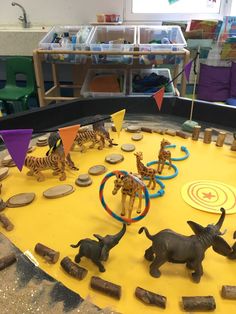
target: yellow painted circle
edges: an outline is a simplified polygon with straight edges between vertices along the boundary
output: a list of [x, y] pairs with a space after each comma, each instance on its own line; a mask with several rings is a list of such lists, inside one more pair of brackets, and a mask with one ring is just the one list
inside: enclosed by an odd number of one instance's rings
[[189, 182], [182, 187], [181, 193], [184, 200], [186, 202], [193, 207], [197, 209], [209, 212], [217, 213], [221, 214], [220, 209], [221, 207], [225, 208], [227, 214], [231, 214], [236, 213], [236, 188], [232, 186], [226, 184], [222, 182], [206, 180], [200, 180], [196, 181]]

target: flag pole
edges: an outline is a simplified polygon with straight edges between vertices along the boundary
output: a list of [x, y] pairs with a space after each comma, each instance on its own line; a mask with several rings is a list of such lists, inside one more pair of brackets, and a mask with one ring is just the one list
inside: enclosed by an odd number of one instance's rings
[[197, 125], [198, 125], [198, 123], [192, 120], [194, 105], [195, 97], [197, 82], [198, 69], [200, 50], [200, 46], [198, 46], [197, 54], [195, 59], [194, 62], [194, 82], [192, 96], [191, 107], [189, 120], [185, 121], [182, 126], [182, 129], [185, 131], [192, 132], [194, 127]]

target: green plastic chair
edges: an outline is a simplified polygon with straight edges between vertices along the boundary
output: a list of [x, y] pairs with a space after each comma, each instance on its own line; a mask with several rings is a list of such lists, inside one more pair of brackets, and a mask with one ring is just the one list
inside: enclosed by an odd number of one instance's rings
[[[29, 109], [28, 103], [30, 96], [36, 95], [36, 87], [33, 60], [28, 57], [24, 57], [18, 56], [16, 57], [8, 57], [6, 60], [6, 83], [4, 87], [0, 89], [0, 99], [3, 103], [3, 107], [5, 107], [8, 101], [12, 102], [16, 101], [20, 101], [22, 104], [22, 109], [25, 110]], [[16, 75], [23, 74], [26, 80], [26, 85], [22, 87], [21, 86], [17, 86], [16, 81]]]

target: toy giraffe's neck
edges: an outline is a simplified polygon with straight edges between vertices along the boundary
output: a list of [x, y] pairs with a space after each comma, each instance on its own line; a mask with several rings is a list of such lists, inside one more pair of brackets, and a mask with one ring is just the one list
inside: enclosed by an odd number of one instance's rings
[[136, 160], [138, 172], [143, 170], [144, 168], [144, 164], [141, 162], [140, 157], [136, 156]]

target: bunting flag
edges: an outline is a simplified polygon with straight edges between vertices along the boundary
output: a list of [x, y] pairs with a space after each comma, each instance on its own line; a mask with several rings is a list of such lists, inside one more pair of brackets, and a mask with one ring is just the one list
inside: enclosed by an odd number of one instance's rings
[[80, 127], [80, 125], [74, 125], [72, 126], [61, 128], [59, 128], [59, 133], [62, 140], [63, 145], [65, 154], [66, 157], [71, 148], [77, 134], [78, 130]]
[[0, 134], [2, 137], [7, 148], [9, 153], [14, 161], [18, 169], [21, 171], [23, 167], [24, 162], [28, 149], [31, 138], [32, 137], [33, 129], [17, 129], [15, 130], [0, 130]]
[[124, 109], [122, 110], [117, 112], [113, 114], [111, 114], [111, 118], [115, 126], [117, 134], [118, 134], [118, 138], [119, 137], [123, 122], [126, 110]]
[[189, 82], [190, 75], [193, 61], [192, 59], [190, 62], [185, 65], [184, 70], [185, 76], [187, 81]]
[[158, 107], [159, 111], [161, 110], [163, 100], [165, 89], [163, 86], [160, 90], [159, 90], [154, 94], [153, 95], [154, 98]]

